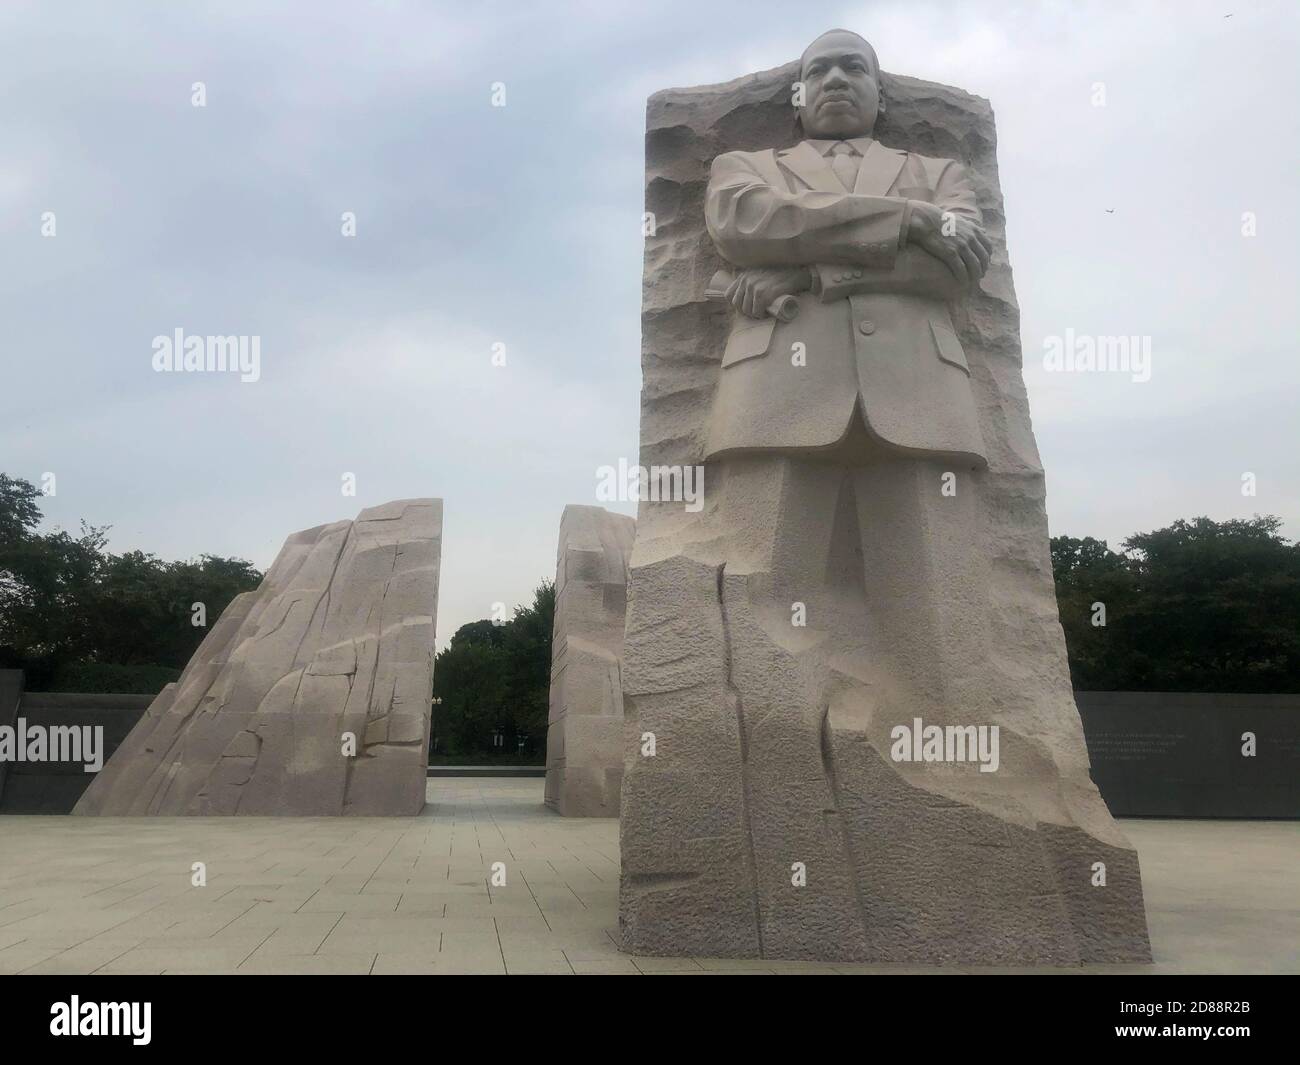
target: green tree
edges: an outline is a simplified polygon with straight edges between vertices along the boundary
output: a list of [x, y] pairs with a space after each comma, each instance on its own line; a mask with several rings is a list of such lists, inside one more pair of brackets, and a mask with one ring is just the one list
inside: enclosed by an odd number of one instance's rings
[[56, 664], [94, 655], [97, 636], [91, 622], [91, 591], [103, 565], [107, 530], [82, 523], [80, 535], [74, 537], [62, 529], [44, 535], [36, 532], [41, 516], [37, 500], [41, 494], [30, 482], [0, 474], [0, 665], [27, 669], [29, 684], [49, 678]]
[[507, 691], [510, 729], [518, 751], [518, 740], [524, 740], [524, 753], [544, 757], [546, 732], [549, 713], [549, 697], [555, 593], [552, 581], [543, 581], [535, 591], [532, 605], [516, 608], [514, 617], [505, 628], [505, 648], [508, 665]]
[[532, 604], [517, 607], [510, 621], [480, 620], [461, 626], [435, 661], [433, 692], [436, 699], [433, 720], [432, 759], [451, 758], [455, 760], [538, 763], [544, 759], [548, 708], [554, 593], [552, 582], [543, 581], [535, 591]]
[[[1079, 539], [1064, 536], [1051, 539], [1051, 552], [1060, 618], [1064, 632], [1074, 687], [1085, 690], [1103, 690], [1115, 672], [1113, 641], [1116, 623], [1133, 599], [1131, 578], [1124, 555], [1110, 550], [1106, 541], [1086, 537]], [[1093, 624], [1098, 615], [1098, 605], [1106, 611], [1104, 628]]]
[[436, 656], [433, 690], [436, 701], [433, 717], [434, 751], [436, 755], [479, 755], [493, 757], [502, 751], [493, 742], [494, 736], [505, 728], [504, 712], [507, 704], [506, 657], [501, 647], [472, 633], [463, 635], [467, 626], [463, 626], [453, 637], [446, 649]]
[[[1218, 522], [1201, 517], [1127, 538], [1120, 553], [1093, 539], [1053, 538], [1052, 559], [1074, 686], [1083, 690], [1132, 690], [1300, 692], [1300, 547], [1280, 535], [1281, 521], [1272, 515]], [[1105, 605], [1106, 626], [1092, 625], [1093, 602]]]
[[21, 479], [12, 479], [0, 472], [0, 550], [10, 549], [34, 530], [39, 523], [41, 517], [38, 501], [41, 493], [33, 484]]
[[[125, 664], [164, 664], [183, 669], [205, 634], [236, 594], [256, 587], [261, 575], [248, 561], [204, 555], [198, 560], [166, 562], [139, 550], [120, 555], [106, 555], [92, 591], [90, 610], [92, 625], [114, 634], [108, 660]], [[207, 626], [195, 626], [191, 623], [195, 603], [204, 604]]]
[[135, 687], [129, 667], [140, 667], [134, 674], [147, 692], [183, 669], [209, 628], [192, 625], [191, 606], [198, 601], [205, 605], [209, 627], [236, 595], [256, 587], [262, 576], [248, 561], [205, 555], [198, 560], [166, 562], [139, 550], [118, 556], [106, 551], [108, 528], [82, 524], [78, 537], [61, 530], [38, 534], [40, 492], [28, 482], [0, 474], [0, 665], [25, 669], [29, 689], [57, 688], [60, 678], [74, 678], [79, 690], [122, 690]]

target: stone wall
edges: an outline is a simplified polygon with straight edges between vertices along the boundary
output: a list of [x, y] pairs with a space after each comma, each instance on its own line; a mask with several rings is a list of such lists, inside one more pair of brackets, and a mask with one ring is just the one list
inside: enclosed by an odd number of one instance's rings
[[[12, 726], [16, 719], [19, 700], [23, 691], [24, 673], [20, 669], [0, 669], [0, 727]], [[5, 761], [0, 760], [0, 797], [2, 797], [9, 766]]]
[[[144, 714], [153, 698], [147, 695], [129, 694], [29, 692], [22, 695], [16, 716], [22, 718], [28, 727], [57, 728], [102, 728], [102, 756], [106, 763]], [[0, 814], [69, 814], [94, 778], [94, 774], [86, 773], [83, 762], [20, 762], [8, 767], [8, 774], [0, 765]]]
[[1114, 817], [1264, 818], [1300, 818], [1300, 694], [1171, 693], [1167, 692], [1076, 692], [1089, 750], [1092, 776]]

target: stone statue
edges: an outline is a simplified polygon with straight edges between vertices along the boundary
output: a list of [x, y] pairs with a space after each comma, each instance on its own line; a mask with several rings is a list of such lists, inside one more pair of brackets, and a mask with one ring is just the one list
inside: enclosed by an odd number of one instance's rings
[[596, 506], [568, 505], [562, 513], [558, 541], [546, 759], [545, 803], [564, 817], [617, 817], [623, 768], [622, 751], [623, 717], [621, 683], [621, 663], [625, 616], [628, 559], [634, 535], [634, 519]]
[[[1019, 370], [1018, 324], [1002, 238], [992, 119], [986, 103], [951, 89], [882, 75], [873, 47], [857, 34], [836, 29], [814, 40], [797, 65], [715, 87], [657, 93], [648, 106], [647, 210], [656, 222], [646, 248], [641, 463], [705, 463], [707, 495], [698, 515], [667, 502], [641, 502], [631, 566], [624, 672], [625, 738], [620, 916], [625, 949], [639, 953], [978, 963], [1146, 960], [1149, 956], [1137, 859], [1092, 786], [1055, 608], [1039, 467]], [[796, 142], [788, 142], [793, 83]]]

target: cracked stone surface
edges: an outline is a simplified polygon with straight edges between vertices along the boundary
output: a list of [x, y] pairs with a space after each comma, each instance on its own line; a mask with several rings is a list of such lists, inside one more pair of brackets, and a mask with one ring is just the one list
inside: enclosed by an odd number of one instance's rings
[[548, 732], [545, 802], [563, 816], [617, 817], [623, 766], [623, 712], [621, 666], [629, 560], [635, 529], [635, 520], [594, 505], [568, 505], [563, 512], [558, 543]]
[[[640, 465], [705, 465], [705, 503], [696, 514], [673, 502], [641, 502], [631, 563], [623, 664], [625, 770], [622, 789], [620, 923], [623, 948], [636, 954], [955, 964], [1056, 964], [1148, 961], [1150, 956], [1138, 858], [1095, 789], [1069, 678], [1050, 565], [1044, 482], [1022, 377], [1018, 311], [1007, 253], [993, 114], [987, 101], [954, 88], [884, 73], [888, 111], [875, 131], [883, 145], [966, 164], [995, 252], [980, 289], [950, 309], [964, 351], [989, 467], [970, 471], [952, 509], [901, 483], [908, 476], [937, 479], [952, 464], [879, 464], [850, 474], [808, 459], [705, 461], [729, 315], [703, 294], [722, 261], [704, 227], [703, 209], [710, 164], [719, 153], [791, 146], [790, 85], [799, 78], [798, 63], [719, 85], [659, 92], [647, 104], [646, 207], [657, 223], [645, 244]], [[975, 763], [899, 762], [891, 757], [892, 728], [917, 719], [942, 726], [997, 725], [1001, 738], [998, 771], [981, 773]], [[909, 545], [937, 529], [959, 540], [961, 566], [936, 573]], [[826, 528], [801, 526], [811, 495], [838, 501]], [[807, 529], [806, 541], [783, 558], [771, 550], [774, 529], [791, 542], [790, 528]], [[884, 598], [866, 602], [862, 575], [872, 564], [874, 584]], [[877, 536], [880, 557], [864, 561], [863, 529]], [[794, 599], [807, 608], [806, 628], [791, 625]], [[641, 736], [654, 733], [655, 756], [643, 756]]]
[[165, 687], [80, 800], [73, 813], [108, 815], [411, 815], [424, 805], [442, 524], [441, 499], [399, 500], [363, 510], [355, 521], [342, 521], [291, 534], [257, 590], [238, 596], [220, 616], [176, 683]]

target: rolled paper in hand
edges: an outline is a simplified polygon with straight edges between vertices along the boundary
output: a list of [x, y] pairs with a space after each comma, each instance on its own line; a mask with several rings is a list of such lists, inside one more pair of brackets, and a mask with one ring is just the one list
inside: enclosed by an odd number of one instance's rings
[[792, 321], [798, 316], [799, 307], [797, 298], [791, 294], [786, 294], [771, 302], [766, 309], [768, 315], [781, 321], [786, 322]]
[[[765, 310], [766, 315], [784, 322], [792, 321], [797, 317], [799, 310], [798, 300], [794, 295], [786, 294], [772, 301]], [[720, 269], [713, 275], [705, 292], [706, 299], [722, 301], [727, 299], [727, 290], [736, 278], [726, 269]]]

